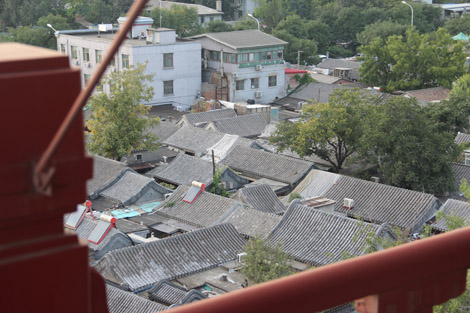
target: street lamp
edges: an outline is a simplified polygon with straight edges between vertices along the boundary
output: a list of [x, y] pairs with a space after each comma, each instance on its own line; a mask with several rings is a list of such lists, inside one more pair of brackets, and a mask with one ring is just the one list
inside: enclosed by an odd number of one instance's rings
[[248, 13], [247, 15], [252, 18], [256, 20], [258, 27], [258, 32], [260, 29], [260, 25], [259, 20], [252, 15], [253, 14]]
[[411, 19], [411, 26], [413, 26], [413, 18], [414, 14], [413, 11], [413, 7], [411, 5], [404, 1], [401, 1], [401, 3], [405, 4], [411, 8], [411, 14], [412, 12]]
[[56, 29], [52, 27], [52, 25], [48, 23], [47, 26], [47, 27], [51, 28], [54, 32], [58, 32], [57, 31]]

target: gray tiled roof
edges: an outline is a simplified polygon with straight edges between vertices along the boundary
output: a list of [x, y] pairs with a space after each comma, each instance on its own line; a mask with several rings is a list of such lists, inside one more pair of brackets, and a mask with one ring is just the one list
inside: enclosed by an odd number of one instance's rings
[[252, 176], [266, 178], [294, 185], [304, 177], [316, 165], [312, 162], [306, 161], [264, 151], [238, 146], [231, 151], [220, 163], [227, 165], [233, 170], [242, 172], [245, 176]]
[[193, 181], [203, 182], [207, 185], [211, 183], [213, 179], [212, 171], [213, 169], [211, 162], [195, 157], [183, 154], [179, 154], [168, 166], [156, 168], [152, 173], [153, 177], [176, 185], [182, 185], [189, 184]]
[[216, 109], [218, 110], [213, 110], [205, 112], [194, 113], [190, 113], [183, 116], [182, 119], [184, 119], [192, 126], [196, 126], [199, 124], [221, 119], [233, 117], [236, 117], [237, 115], [234, 109]]
[[336, 68], [350, 68], [352, 69], [351, 76], [352, 79], [356, 80], [360, 79], [359, 70], [361, 63], [354, 61], [339, 59], [327, 58], [329, 59], [324, 59], [321, 63], [317, 64], [317, 67], [322, 68], [326, 68], [332, 70]]
[[[410, 230], [415, 230], [425, 222], [426, 217], [433, 215], [433, 211], [437, 210], [440, 205], [439, 200], [433, 195], [368, 181], [346, 176], [315, 170], [310, 172], [305, 179], [293, 192], [298, 193], [305, 198], [310, 198], [316, 196], [321, 196], [336, 201], [335, 207], [335, 211], [341, 213], [360, 218], [364, 220], [379, 224], [387, 222], [391, 225]], [[342, 207], [344, 198], [354, 199], [354, 208], [350, 210], [343, 209]]]
[[158, 184], [152, 179], [143, 175], [137, 173], [131, 172], [126, 172], [119, 180], [110, 187], [101, 192], [100, 195], [106, 198], [118, 201], [123, 204], [126, 205], [132, 204], [134, 201], [138, 200], [139, 193], [145, 188], [149, 186], [158, 192], [158, 198], [163, 198], [164, 194], [173, 192], [171, 190], [162, 186]]
[[93, 169], [93, 178], [87, 181], [87, 193], [91, 196], [98, 193], [103, 189], [121, 176], [124, 171], [131, 171], [123, 163], [95, 155], [93, 156], [94, 160]]
[[459, 132], [454, 140], [456, 144], [459, 144], [466, 143], [470, 142], [470, 134], [461, 133]]
[[261, 114], [250, 114], [246, 115], [216, 120], [209, 124], [212, 125], [219, 131], [223, 133], [238, 135], [242, 137], [252, 137], [260, 135], [264, 130], [268, 124]]
[[169, 198], [166, 199], [157, 210], [158, 214], [184, 222], [197, 227], [208, 227], [219, 223], [236, 208], [244, 205], [234, 200], [203, 191], [191, 204], [182, 200], [190, 188], [190, 186], [180, 185]]
[[[470, 203], [453, 199], [448, 199], [441, 208], [440, 211], [443, 211], [445, 215], [452, 216], [457, 216], [463, 218], [468, 224], [470, 221]], [[445, 218], [442, 218], [432, 225], [433, 228], [442, 232], [447, 231], [447, 226]]]
[[316, 266], [320, 266], [340, 261], [346, 257], [362, 255], [367, 247], [366, 243], [366, 239], [369, 233], [378, 233], [381, 226], [368, 223], [309, 208], [309, 207], [297, 204], [291, 204], [291, 205], [269, 237], [269, 240], [273, 245], [281, 242], [282, 248], [285, 252], [296, 260]]
[[150, 227], [156, 224], [163, 223], [171, 226], [177, 229], [185, 230], [186, 232], [196, 230], [202, 227], [197, 227], [162, 215], [156, 212], [151, 214], [138, 216], [130, 218], [128, 219], [134, 222]]
[[249, 237], [253, 237], [257, 236], [266, 237], [280, 221], [281, 217], [277, 215], [263, 212], [250, 208], [239, 207], [232, 212], [228, 217], [223, 220], [223, 222], [228, 222], [234, 225], [238, 232], [243, 235]]
[[460, 185], [464, 179], [469, 183], [470, 183], [470, 166], [464, 164], [458, 163], [452, 163], [451, 167], [454, 174], [455, 188], [456, 192], [457, 190], [458, 192]]
[[168, 309], [167, 307], [156, 302], [150, 301], [131, 292], [125, 291], [115, 287], [106, 284], [106, 289], [107, 301], [109, 313], [133, 313], [137, 312], [142, 313], [153, 313], [163, 311]]
[[172, 283], [167, 280], [162, 280], [154, 286], [148, 291], [150, 300], [168, 304], [171, 305], [177, 303], [187, 294], [187, 290]]
[[164, 144], [195, 153], [200, 153], [205, 154], [207, 151], [207, 149], [219, 142], [223, 138], [225, 134], [219, 132], [207, 130], [195, 127], [189, 126], [182, 126], [178, 131], [163, 142]]
[[243, 251], [245, 241], [231, 224], [226, 223], [153, 242], [112, 251], [105, 255], [95, 266], [105, 279], [126, 287], [133, 291], [138, 291], [150, 287], [162, 279], [167, 279], [171, 280], [215, 267], [237, 259], [237, 254]]
[[282, 203], [268, 184], [262, 184], [255, 186], [247, 186], [239, 190], [232, 198], [241, 202], [249, 205], [255, 209], [259, 210], [263, 212], [275, 214], [281, 214], [285, 212], [286, 208]]
[[151, 133], [157, 137], [157, 141], [161, 143], [162, 142], [164, 141], [177, 131], [180, 127], [176, 125], [173, 123], [164, 121], [160, 121], [156, 126], [154, 126], [147, 130], [147, 132]]
[[234, 49], [253, 48], [257, 48], [265, 46], [276, 46], [289, 44], [284, 41], [266, 33], [256, 30], [244, 30], [240, 31], [223, 32], [213, 33], [207, 33], [200, 35], [195, 36], [191, 38], [196, 38], [206, 37], [225, 45]]

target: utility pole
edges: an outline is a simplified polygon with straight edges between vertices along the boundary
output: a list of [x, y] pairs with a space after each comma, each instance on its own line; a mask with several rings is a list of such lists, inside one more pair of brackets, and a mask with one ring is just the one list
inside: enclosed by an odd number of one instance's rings
[[300, 64], [300, 53], [304, 53], [302, 52], [304, 51], [298, 50], [298, 55], [297, 60], [298, 62], [297, 63], [298, 68]]

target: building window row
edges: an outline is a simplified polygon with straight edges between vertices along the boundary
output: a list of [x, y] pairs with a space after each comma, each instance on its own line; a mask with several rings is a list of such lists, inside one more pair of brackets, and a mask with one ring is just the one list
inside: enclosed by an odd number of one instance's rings
[[[239, 54], [223, 52], [223, 61], [227, 63], [233, 63], [237, 64], [244, 63], [257, 62], [269, 60], [279, 60], [283, 59], [283, 50], [274, 50], [270, 51], [247, 53], [243, 53]], [[220, 61], [220, 56], [222, 52], [209, 50], [209, 59], [213, 61]]]
[[[235, 89], [238, 91], [245, 90], [245, 80], [241, 79], [235, 81]], [[277, 75], [272, 75], [268, 77], [268, 87], [273, 87], [277, 86]], [[251, 78], [250, 81], [250, 88], [253, 89], [259, 89], [259, 78]]]

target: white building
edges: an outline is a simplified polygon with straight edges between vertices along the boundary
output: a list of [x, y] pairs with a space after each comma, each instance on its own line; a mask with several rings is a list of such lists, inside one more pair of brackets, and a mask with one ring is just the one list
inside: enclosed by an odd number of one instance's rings
[[206, 98], [236, 102], [245, 102], [252, 99], [257, 103], [268, 103], [286, 95], [285, 88], [285, 68], [283, 56], [284, 46], [288, 43], [275, 37], [257, 30], [246, 30], [242, 31], [208, 33], [192, 37], [200, 41], [203, 49], [203, 94]]
[[[149, 28], [153, 22], [152, 18], [144, 17], [139, 17], [135, 23], [130, 34], [131, 38], [124, 41], [107, 71], [122, 70], [137, 64], [148, 62], [146, 71], [155, 75], [152, 85], [155, 93], [153, 99], [146, 105], [156, 105], [171, 104], [176, 107], [189, 108], [195, 99], [201, 95], [201, 43], [177, 38], [174, 30], [161, 28], [157, 29]], [[99, 32], [95, 30], [71, 30], [56, 32], [57, 38], [58, 50], [69, 55], [72, 64], [80, 67], [82, 72], [82, 81], [84, 85], [103, 58], [115, 35], [115, 31]], [[107, 86], [102, 86], [105, 92], [109, 91]], [[118, 22], [124, 22], [125, 18], [120, 18]]]

